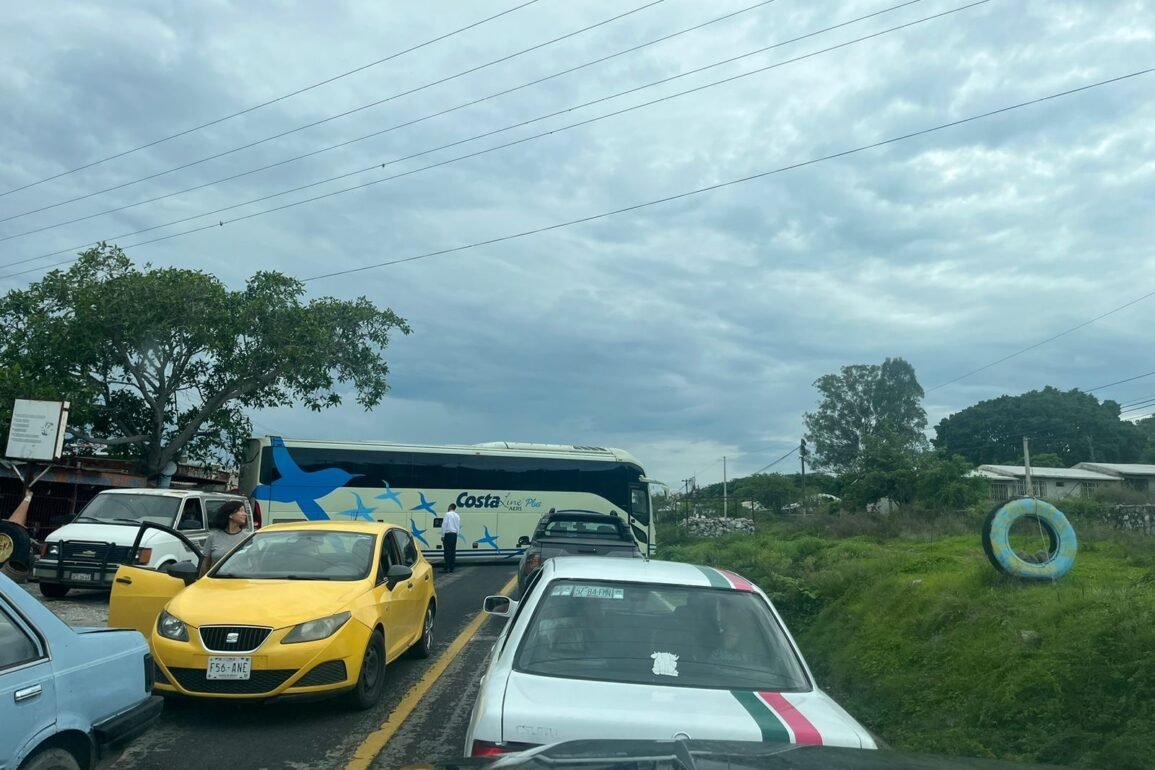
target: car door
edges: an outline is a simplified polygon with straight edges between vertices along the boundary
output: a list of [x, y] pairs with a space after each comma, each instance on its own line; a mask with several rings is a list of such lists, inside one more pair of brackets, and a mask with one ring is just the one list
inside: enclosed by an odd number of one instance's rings
[[24, 746], [33, 739], [51, 730], [56, 720], [57, 708], [54, 673], [46, 641], [29, 625], [4, 596], [0, 595], [0, 705], [0, 764], [12, 752]]
[[398, 584], [394, 590], [394, 599], [404, 605], [403, 614], [406, 624], [406, 632], [414, 642], [421, 633], [425, 607], [428, 602], [427, 598], [432, 581], [427, 563], [419, 560], [415, 545], [411, 536], [402, 529], [392, 529], [389, 534], [401, 559], [401, 563], [414, 571], [411, 578]]
[[183, 580], [152, 569], [121, 564], [114, 577], [109, 602], [108, 627], [137, 629], [150, 641], [157, 618], [166, 604], [186, 587]]
[[381, 547], [375, 588], [373, 593], [378, 612], [386, 631], [386, 652], [388, 660], [392, 660], [405, 651], [408, 639], [406, 635], [410, 624], [405, 617], [405, 603], [399, 599], [400, 594], [399, 587], [403, 587], [409, 581], [403, 581], [391, 588], [386, 579], [389, 567], [403, 563], [394, 539], [386, 532], [381, 537]]

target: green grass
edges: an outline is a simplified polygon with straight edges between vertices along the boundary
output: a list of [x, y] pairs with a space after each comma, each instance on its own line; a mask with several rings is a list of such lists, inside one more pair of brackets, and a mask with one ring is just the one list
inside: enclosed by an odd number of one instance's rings
[[886, 523], [863, 517], [809, 517], [808, 521], [763, 523], [758, 534], [711, 540], [689, 540], [668, 529], [659, 536], [660, 558], [708, 564], [734, 570], [757, 583], [774, 601], [803, 650], [821, 686], [894, 749], [1097, 768], [1150, 768], [1155, 761], [1155, 543], [1141, 536], [1123, 536], [1088, 522], [1074, 522], [1081, 539], [1075, 570], [1056, 583], [1032, 584], [1001, 576], [986, 562], [979, 536], [980, 512], [950, 517], [893, 517]]

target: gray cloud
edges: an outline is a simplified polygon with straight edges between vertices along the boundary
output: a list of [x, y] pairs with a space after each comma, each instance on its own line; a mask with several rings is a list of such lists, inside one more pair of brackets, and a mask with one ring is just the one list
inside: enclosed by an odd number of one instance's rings
[[[256, 415], [259, 429], [303, 436], [436, 442], [507, 439], [620, 445], [672, 484], [703, 468], [717, 480], [725, 453], [731, 475], [754, 471], [793, 447], [815, 402], [814, 379], [841, 366], [902, 355], [912, 362], [930, 388], [1149, 292], [1155, 175], [1150, 79], [1137, 79], [874, 150], [573, 228], [310, 284], [313, 293], [369, 297], [411, 320], [415, 333], [391, 346], [393, 392], [367, 417], [352, 404], [320, 414], [285, 409]], [[1140, 68], [1155, 37], [1155, 13], [1148, 2], [1033, 1], [989, 4], [661, 104], [327, 200], [129, 251], [139, 261], [201, 267], [238, 286], [254, 270], [271, 268], [304, 277], [445, 249], [609, 210], [848, 149]], [[436, 16], [406, 5], [287, 2], [259, 13], [239, 1], [192, 5], [141, 0], [107, 7], [78, 2], [10, 9], [0, 93], [9, 119], [0, 124], [0, 190], [10, 189], [301, 87], [515, 4], [442, 3]], [[453, 142], [726, 58], [887, 7], [867, 0], [826, 5], [780, 0], [734, 19], [477, 106], [230, 183], [0, 244], [0, 264], [190, 216]], [[122, 183], [430, 82], [622, 12], [624, 4], [543, 1], [491, 24], [232, 121], [0, 199], [0, 218]], [[163, 194], [360, 136], [573, 66], [751, 4], [669, 0], [618, 22], [468, 76], [216, 161], [0, 225], [4, 236]], [[1049, 385], [1091, 387], [1154, 368], [1139, 355], [1153, 306], [1143, 302], [1049, 345], [927, 395], [931, 423], [979, 399]], [[942, 0], [928, 0], [858, 24], [646, 91], [338, 182], [121, 241], [125, 245], [387, 176], [633, 105], [956, 7]], [[1126, 401], [1155, 392], [1152, 382], [1139, 380], [1102, 393]], [[0, 280], [0, 289], [22, 285], [39, 274]]]

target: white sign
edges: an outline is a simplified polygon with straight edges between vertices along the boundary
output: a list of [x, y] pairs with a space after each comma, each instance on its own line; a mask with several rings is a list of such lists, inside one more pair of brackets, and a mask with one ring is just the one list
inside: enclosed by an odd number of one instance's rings
[[6, 452], [6, 458], [50, 461], [58, 459], [62, 453], [69, 407], [69, 402], [63, 402], [17, 399], [14, 406]]

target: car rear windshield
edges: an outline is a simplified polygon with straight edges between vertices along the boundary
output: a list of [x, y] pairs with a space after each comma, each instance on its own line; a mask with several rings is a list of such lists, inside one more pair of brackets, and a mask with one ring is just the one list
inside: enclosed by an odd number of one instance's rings
[[808, 677], [783, 630], [760, 595], [746, 591], [621, 582], [557, 579], [540, 588], [540, 599], [523, 636], [514, 665], [519, 671], [547, 676], [654, 685], [747, 690], [810, 691]]
[[360, 580], [368, 577], [373, 563], [375, 534], [319, 530], [301, 531], [259, 531], [227, 555], [210, 574], [214, 578], [325, 580]]
[[586, 538], [620, 540], [630, 540], [620, 523], [592, 517], [557, 517], [547, 521], [537, 535], [541, 538]]
[[172, 496], [143, 494], [99, 494], [84, 507], [77, 518], [78, 521], [95, 520], [103, 522], [149, 522], [171, 526], [181, 504], [182, 498]]

